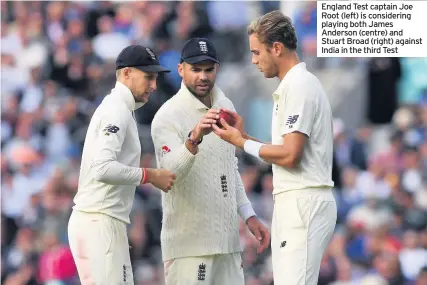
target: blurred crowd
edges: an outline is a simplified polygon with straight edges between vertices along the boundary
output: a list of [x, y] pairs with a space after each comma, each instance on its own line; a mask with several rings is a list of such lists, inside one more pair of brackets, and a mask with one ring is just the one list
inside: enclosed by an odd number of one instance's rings
[[[270, 10], [281, 9], [289, 13], [291, 4], [265, 1], [239, 2], [163, 2], [159, 1], [117, 2], [57, 2], [53, 1], [11, 2], [1, 1], [1, 267], [1, 283], [8, 285], [78, 285], [74, 263], [68, 246], [67, 225], [77, 186], [81, 151], [90, 117], [99, 103], [115, 84], [114, 60], [123, 47], [134, 43], [150, 46], [156, 51], [162, 64], [174, 71], [169, 74], [160, 76], [156, 93], [151, 96], [149, 103], [137, 112], [143, 153], [141, 165], [155, 167], [149, 129], [152, 118], [159, 107], [176, 92], [180, 84], [179, 75], [175, 72], [183, 42], [193, 36], [209, 37], [217, 46], [221, 61], [221, 69], [241, 70], [250, 64], [245, 29], [251, 19]], [[334, 238], [322, 262], [318, 285], [383, 285], [420, 285], [427, 283], [427, 59], [366, 59], [353, 73], [362, 72], [366, 77], [366, 114], [363, 125], [353, 128], [341, 118], [335, 120], [334, 192], [338, 203], [339, 217]], [[131, 217], [132, 223], [128, 229], [135, 280], [138, 285], [163, 285], [163, 268], [160, 248], [161, 210], [159, 190], [146, 185], [137, 189]], [[271, 168], [238, 152], [241, 173], [245, 188], [257, 214], [269, 225], [273, 209]], [[318, 72], [323, 68], [353, 69], [354, 59], [335, 59], [326, 61], [315, 59], [316, 45], [316, 4], [308, 2], [293, 8], [292, 15], [299, 38], [299, 54], [303, 60], [313, 60]], [[242, 254], [247, 285], [272, 285], [271, 251], [256, 254], [257, 243], [241, 221], [241, 239], [244, 250]], [[248, 87], [254, 83], [242, 72], [238, 75]], [[237, 103], [237, 110], [245, 108]]]

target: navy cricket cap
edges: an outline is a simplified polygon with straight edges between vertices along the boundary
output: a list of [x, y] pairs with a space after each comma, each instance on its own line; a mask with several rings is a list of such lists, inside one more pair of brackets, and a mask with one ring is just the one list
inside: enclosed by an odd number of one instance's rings
[[204, 61], [212, 61], [219, 64], [216, 50], [213, 44], [208, 39], [204, 38], [192, 38], [185, 43], [182, 49], [181, 54], [181, 61], [191, 64], [195, 64]]
[[138, 45], [132, 45], [123, 49], [118, 56], [116, 60], [116, 70], [126, 67], [133, 67], [145, 72], [169, 72], [171, 71], [165, 68], [166, 67], [161, 66], [154, 52], [150, 48]]

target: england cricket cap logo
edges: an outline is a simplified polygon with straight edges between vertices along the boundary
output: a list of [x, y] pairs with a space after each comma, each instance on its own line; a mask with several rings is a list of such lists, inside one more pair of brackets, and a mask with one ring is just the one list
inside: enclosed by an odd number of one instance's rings
[[156, 57], [153, 51], [151, 51], [151, 49], [147, 47], [146, 50], [149, 55], [150, 55], [153, 60], [156, 60]]
[[181, 54], [181, 59], [180, 57], [181, 62], [185, 62], [189, 64], [196, 64], [200, 62], [207, 61], [212, 61], [219, 64], [216, 50], [213, 44], [209, 39], [205, 38], [192, 38], [185, 43], [182, 49]]
[[205, 41], [199, 41], [200, 52], [201, 51], [203, 53], [207, 53], [208, 51], [207, 45]]

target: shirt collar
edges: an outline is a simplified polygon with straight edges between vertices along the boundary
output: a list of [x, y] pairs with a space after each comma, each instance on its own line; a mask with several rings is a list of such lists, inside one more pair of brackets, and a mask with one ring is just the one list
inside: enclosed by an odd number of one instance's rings
[[306, 63], [302, 62], [300, 62], [292, 67], [286, 74], [280, 83], [278, 87], [272, 96], [275, 99], [279, 98], [280, 96], [283, 92], [282, 92], [287, 85], [290, 81], [294, 73], [295, 73], [299, 70], [304, 69], [305, 71], [306, 67]]
[[118, 81], [117, 81], [114, 88], [111, 93], [112, 94], [117, 94], [117, 96], [120, 100], [124, 101], [128, 108], [132, 111], [133, 111], [143, 106], [146, 103], [139, 102], [135, 102], [135, 99], [131, 91], [127, 86], [122, 83]]
[[[205, 111], [210, 109], [205, 105], [192, 94], [185, 85], [184, 82], [181, 82], [181, 88], [179, 92], [181, 95], [190, 105], [191, 106], [200, 111]], [[221, 108], [222, 106], [222, 102], [225, 97], [225, 96], [220, 88], [216, 85], [215, 84], [212, 90], [210, 95], [212, 104], [212, 108]]]

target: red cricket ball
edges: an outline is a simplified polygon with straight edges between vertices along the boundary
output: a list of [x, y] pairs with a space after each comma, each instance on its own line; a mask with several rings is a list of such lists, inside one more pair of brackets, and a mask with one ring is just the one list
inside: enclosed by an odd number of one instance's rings
[[219, 115], [219, 119], [217, 121], [217, 126], [221, 128], [223, 127], [220, 121], [221, 118], [225, 120], [230, 126], [234, 126], [236, 122], [235, 121], [233, 117], [228, 113], [223, 111], [220, 111]]

